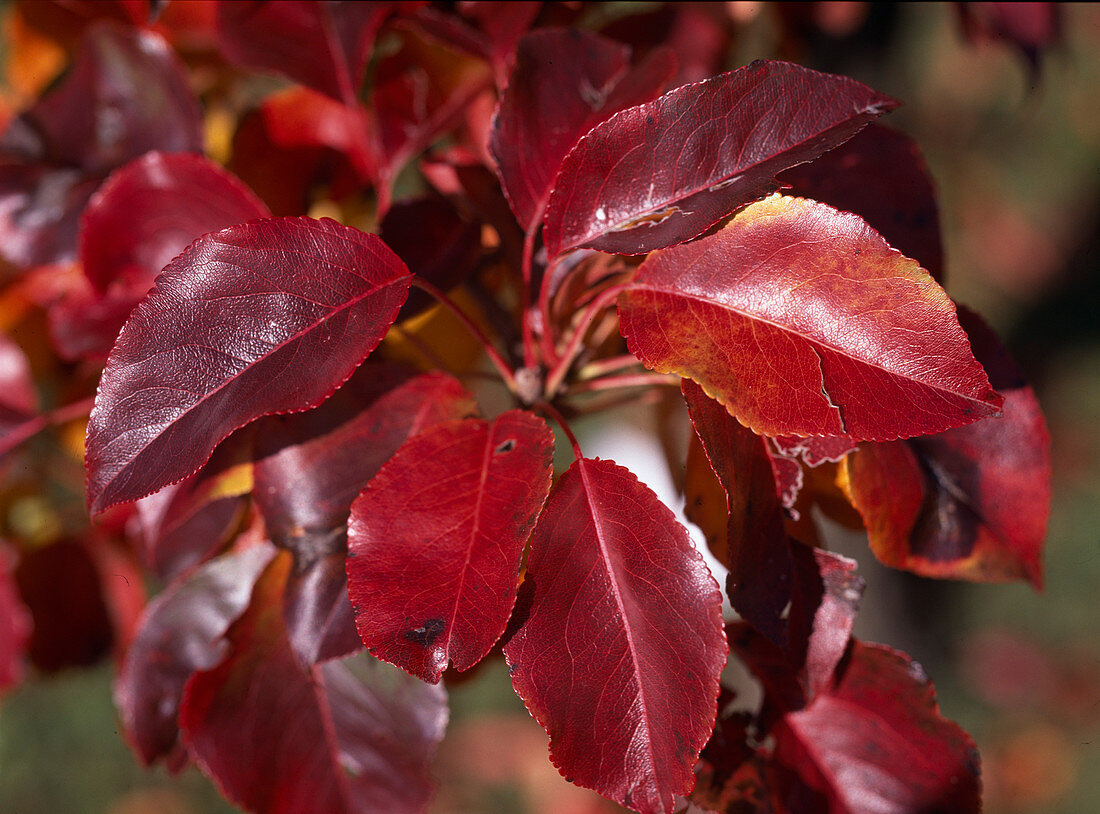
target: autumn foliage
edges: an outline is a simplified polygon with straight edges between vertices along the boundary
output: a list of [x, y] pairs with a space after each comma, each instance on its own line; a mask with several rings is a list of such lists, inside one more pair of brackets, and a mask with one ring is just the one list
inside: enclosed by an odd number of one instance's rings
[[[15, 541], [0, 550], [0, 682], [15, 683], [27, 653], [41, 667], [77, 663], [90, 636], [119, 659], [115, 698], [126, 738], [143, 764], [197, 765], [233, 803], [253, 812], [421, 812], [432, 798], [431, 759], [447, 725], [446, 682], [486, 659], [505, 659], [514, 689], [549, 736], [549, 758], [564, 777], [637, 812], [978, 812], [979, 760], [969, 735], [939, 714], [930, 680], [908, 655], [851, 637], [863, 586], [854, 561], [827, 551], [816, 518], [860, 519], [881, 562], [930, 577], [1041, 584], [1050, 472], [1047, 432], [1035, 396], [989, 326], [947, 296], [934, 188], [916, 143], [877, 121], [899, 102], [854, 80], [768, 59], [725, 72], [684, 40], [681, 13], [665, 41], [625, 16], [602, 32], [580, 21], [578, 5], [290, 2], [27, 4], [12, 13], [29, 40], [13, 60], [45, 47], [65, 70], [53, 84], [23, 89], [0, 140], [0, 252], [5, 264], [0, 450], [12, 462], [37, 438], [85, 418], [86, 506], [92, 522], [45, 548]], [[622, 465], [584, 456], [569, 421], [671, 388], [681, 391], [695, 436], [682, 468], [687, 513], [727, 571], [720, 586], [670, 508]], [[73, 584], [65, 609], [96, 607], [103, 623], [80, 638], [51, 627], [51, 584]], [[729, 658], [743, 662], [764, 688], [759, 709], [739, 710], [720, 678]], [[573, 464], [555, 469], [555, 445], [572, 447]], [[146, 605], [142, 573], [162, 588]], [[49, 335], [27, 357], [35, 325]], [[694, 25], [723, 25], [694, 8]]]

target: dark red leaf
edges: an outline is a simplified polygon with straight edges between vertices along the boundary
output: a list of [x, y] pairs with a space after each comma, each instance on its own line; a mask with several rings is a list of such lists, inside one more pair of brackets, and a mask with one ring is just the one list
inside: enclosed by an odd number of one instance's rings
[[727, 656], [721, 621], [721, 593], [682, 526], [652, 492], [626, 470], [610, 461], [579, 459], [559, 480], [535, 529], [517, 612], [518, 627], [504, 647], [515, 690], [550, 736], [551, 759], [565, 777], [639, 812], [672, 812], [674, 795], [688, 792], [693, 784], [692, 768], [715, 723], [719, 676]]
[[783, 646], [787, 639], [786, 625], [782, 615], [791, 598], [792, 562], [767, 441], [738, 424], [719, 403], [709, 398], [697, 384], [685, 378], [682, 389], [694, 427], [714, 471], [726, 491], [728, 512], [726, 539], [729, 548], [726, 590], [735, 611], [774, 642]]
[[786, 715], [776, 730], [776, 758], [794, 769], [807, 784], [828, 797], [830, 811], [838, 814], [939, 812], [955, 814], [975, 814], [981, 809], [978, 757], [972, 739], [960, 728], [940, 715], [931, 683], [920, 666], [904, 655], [883, 646], [854, 642], [839, 682], [829, 691], [820, 693], [806, 709]]
[[763, 435], [819, 435], [884, 440], [936, 432], [995, 414], [1003, 399], [992, 389], [957, 320], [954, 304], [928, 273], [890, 247], [857, 216], [839, 212], [821, 203], [775, 195], [746, 207], [725, 228], [708, 237], [652, 255], [641, 266], [636, 278], [619, 300], [620, 325], [629, 347], [649, 368], [692, 378], [743, 424]]
[[346, 553], [343, 531], [332, 533], [333, 537], [339, 536], [340, 544], [332, 553], [314, 555], [313, 559], [297, 566], [288, 580], [284, 602], [284, 621], [291, 646], [303, 664], [316, 664], [349, 655], [363, 648], [355, 623], [354, 611], [348, 596], [348, 585], [345, 570]]
[[90, 421], [87, 440], [88, 504], [93, 515], [118, 502], [138, 499], [194, 472], [230, 432], [262, 415], [303, 410], [317, 405], [339, 387], [382, 339], [404, 301], [411, 278], [403, 264], [378, 238], [333, 222], [302, 219], [270, 219], [229, 228], [197, 240], [165, 269], [152, 292], [133, 312], [108, 359]]
[[648, 101], [662, 92], [675, 71], [675, 61], [670, 52], [659, 48], [647, 63], [630, 72], [630, 49], [594, 34], [572, 29], [539, 29], [525, 36], [518, 46], [515, 68], [499, 103], [489, 143], [505, 191], [522, 228], [528, 232], [541, 222], [557, 171], [565, 155], [588, 130], [621, 109]]
[[616, 253], [637, 254], [679, 243], [697, 235], [740, 206], [773, 188], [775, 173], [812, 159], [849, 138], [874, 118], [896, 106], [896, 101], [852, 80], [781, 62], [759, 61], [744, 68], [695, 84], [682, 86], [649, 103], [626, 109], [585, 135], [564, 159], [547, 210], [545, 233], [547, 248], [552, 255], [583, 246]]
[[248, 461], [251, 439], [236, 434], [218, 447], [209, 461], [197, 472], [180, 483], [171, 485], [135, 503], [140, 530], [142, 555], [147, 567], [163, 579], [168, 580], [205, 559], [227, 542], [228, 537], [240, 521], [252, 483], [251, 465]]
[[[481, 224], [464, 217], [444, 198], [436, 195], [395, 202], [380, 223], [379, 236], [405, 263], [416, 277], [427, 281], [444, 291], [450, 291], [472, 273], [481, 257]], [[420, 289], [411, 292], [397, 320], [402, 321], [423, 311], [437, 302]]]
[[424, 809], [432, 790], [427, 766], [447, 720], [444, 690], [426, 685], [365, 657], [303, 668], [287, 637], [281, 598], [291, 569], [291, 556], [286, 552], [274, 560], [258, 581], [249, 609], [229, 630], [230, 653], [215, 669], [195, 674], [187, 685], [180, 723], [190, 754], [233, 802], [259, 814], [365, 814], [369, 812], [418, 812]]
[[149, 765], [164, 757], [177, 767], [182, 757], [177, 718], [185, 683], [195, 671], [215, 667], [227, 653], [227, 645], [223, 638], [230, 625], [247, 607], [255, 581], [274, 554], [273, 547], [266, 545], [220, 556], [170, 586], [148, 605], [143, 615], [140, 629], [123, 662], [115, 688], [115, 699], [127, 738], [144, 764]]
[[309, 0], [281, 0], [275, 3], [261, 0], [235, 0], [217, 4], [219, 38], [223, 52], [232, 63], [277, 72], [349, 105], [355, 102], [366, 64], [379, 28], [392, 11], [394, 4], [382, 2], [313, 2]]
[[1042, 550], [1050, 509], [1050, 439], [1037, 397], [990, 328], [976, 315], [961, 308], [959, 319], [970, 335], [975, 354], [989, 372], [992, 382], [1005, 394], [1004, 415], [936, 435], [893, 444], [865, 445], [841, 465], [842, 484], [867, 525], [873, 552], [885, 564], [928, 576], [990, 581], [1026, 579], [1038, 588], [1042, 586]]
[[198, 155], [151, 152], [113, 173], [93, 197], [83, 215], [81, 225], [81, 256], [84, 272], [98, 291], [105, 292], [113, 281], [135, 282], [135, 288], [148, 289], [161, 269], [195, 239], [207, 233], [258, 218], [271, 217], [267, 207], [241, 182], [214, 163]]
[[521, 554], [550, 488], [554, 439], [546, 422], [526, 411], [512, 410], [490, 422], [473, 419], [442, 424], [413, 437], [393, 457], [354, 502], [349, 523], [348, 582], [360, 637], [371, 653], [427, 681], [437, 683], [450, 660], [461, 671], [481, 661], [504, 631], [515, 600]]
[[858, 448], [858, 444], [851, 439], [843, 436], [823, 437], [808, 437], [782, 436], [771, 439], [778, 453], [791, 458], [798, 458], [809, 467], [816, 467], [827, 462], [839, 462], [844, 456]]
[[324, 534], [345, 527], [354, 498], [407, 438], [441, 421], [463, 418], [477, 412], [473, 398], [453, 377], [437, 372], [412, 376], [408, 370], [395, 365], [369, 363], [360, 368], [347, 384], [321, 407], [299, 415], [271, 417], [260, 423], [257, 438], [254, 497], [273, 540], [284, 547], [297, 548], [295, 540], [310, 532]]
[[32, 617], [20, 598], [13, 574], [16, 557], [14, 550], [6, 544], [0, 542], [0, 693], [20, 683], [24, 674], [23, 664], [32, 630]]
[[943, 277], [943, 251], [935, 186], [918, 145], [909, 137], [877, 123], [873, 123], [844, 143], [811, 162], [784, 172], [778, 176], [779, 182], [792, 185], [792, 194], [817, 200], [841, 210], [858, 214], [892, 246], [908, 257], [915, 259], [939, 282]]
[[105, 21], [88, 26], [72, 70], [31, 109], [13, 121], [0, 141], [0, 250], [9, 261], [24, 267], [70, 260], [75, 256], [78, 216], [94, 189], [111, 170], [150, 150], [202, 152], [201, 112], [179, 63], [162, 37], [148, 30], [123, 29]]

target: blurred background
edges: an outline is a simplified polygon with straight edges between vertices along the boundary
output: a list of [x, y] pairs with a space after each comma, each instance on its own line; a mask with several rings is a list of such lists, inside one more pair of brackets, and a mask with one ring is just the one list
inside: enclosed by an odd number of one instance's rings
[[[946, 255], [946, 287], [954, 299], [982, 313], [1001, 335], [1033, 384], [1045, 409], [1053, 444], [1053, 506], [1045, 559], [1046, 587], [1041, 594], [1022, 584], [976, 585], [922, 579], [879, 567], [861, 537], [832, 528], [830, 538], [838, 550], [857, 559], [868, 585], [855, 635], [905, 650], [921, 663], [936, 683], [942, 712], [973, 734], [982, 755], [986, 811], [992, 814], [1094, 814], [1100, 807], [1100, 448], [1100, 4], [1064, 4], [1056, 43], [1033, 53], [1001, 38], [966, 35], [959, 4], [824, 3], [794, 4], [723, 3], [695, 11], [721, 17], [729, 35], [727, 67], [776, 56], [854, 77], [905, 103], [885, 121], [917, 139], [938, 185]], [[114, 666], [105, 662], [48, 676], [33, 675], [0, 703], [0, 811], [21, 814], [84, 812], [183, 814], [233, 811], [194, 769], [178, 777], [141, 771], [119, 736], [110, 688]], [[545, 735], [512, 692], [502, 663], [494, 662], [451, 691], [453, 719], [437, 760], [438, 793], [433, 812], [517, 812], [567, 814], [621, 810], [593, 794], [563, 782], [547, 759]], [[624, 408], [578, 428], [588, 455], [615, 458], [653, 485], [674, 508], [680, 505], [654, 437], [653, 410]], [[658, 4], [592, 4], [581, 19], [594, 25], [632, 9]], [[3, 4], [4, 30], [10, 37], [13, 5]]]

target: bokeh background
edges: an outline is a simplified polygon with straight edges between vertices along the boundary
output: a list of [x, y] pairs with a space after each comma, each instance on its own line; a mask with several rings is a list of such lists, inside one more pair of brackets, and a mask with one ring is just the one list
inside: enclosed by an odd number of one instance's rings
[[[705, 11], [726, 15], [734, 34], [727, 61], [731, 68], [760, 57], [783, 57], [854, 77], [904, 102], [886, 121], [916, 138], [939, 186], [947, 262], [946, 286], [952, 297], [987, 316], [1031, 379], [1048, 417], [1053, 446], [1053, 506], [1046, 555], [1046, 589], [1041, 594], [1024, 585], [976, 585], [925, 580], [878, 567], [861, 537], [833, 529], [830, 538], [837, 549], [857, 559], [868, 586], [855, 635], [904, 649], [922, 663], [937, 685], [942, 712], [972, 733], [982, 753], [986, 811], [992, 814], [1094, 814], [1100, 807], [1100, 375], [1100, 4], [1064, 4], [1060, 40], [1034, 60], [1009, 42], [964, 36], [957, 4], [820, 3], [785, 9], [786, 25], [775, 7], [754, 3], [724, 3]], [[114, 667], [106, 663], [49, 676], [35, 675], [0, 701], [0, 811], [14, 813], [192, 814], [233, 811], [195, 770], [177, 777], [141, 771], [121, 740], [109, 692]], [[617, 811], [618, 807], [562, 781], [546, 758], [546, 737], [512, 693], [503, 666], [492, 663], [452, 691], [452, 722], [436, 762], [440, 790], [432, 811], [552, 814]], [[656, 487], [663, 482], [669, 504], [678, 505], [653, 434], [654, 411], [625, 408], [579, 428], [588, 454], [615, 458]], [[594, 4], [582, 19], [594, 24], [643, 4]], [[11, 4], [2, 4], [5, 38], [12, 36]], [[31, 520], [7, 516], [5, 528]]]

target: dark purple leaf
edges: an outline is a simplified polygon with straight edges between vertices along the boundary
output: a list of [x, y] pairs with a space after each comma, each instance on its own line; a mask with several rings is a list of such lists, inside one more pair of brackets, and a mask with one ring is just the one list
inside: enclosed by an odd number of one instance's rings
[[943, 277], [943, 251], [935, 186], [919, 147], [911, 138], [877, 123], [873, 123], [844, 143], [811, 162], [784, 172], [777, 177], [780, 182], [791, 185], [793, 194], [818, 200], [840, 210], [858, 214], [892, 246], [908, 257], [915, 259], [939, 282]]
[[499, 103], [489, 143], [505, 191], [522, 228], [528, 232], [541, 222], [556, 174], [564, 156], [587, 131], [622, 108], [647, 102], [665, 89], [675, 70], [675, 61], [669, 52], [659, 48], [645, 64], [630, 72], [630, 48], [593, 34], [576, 29], [539, 29], [525, 36], [518, 46], [515, 67]]
[[356, 628], [354, 611], [348, 596], [348, 586], [345, 568], [344, 532], [331, 532], [332, 537], [339, 536], [340, 544], [332, 553], [315, 555], [313, 559], [297, 567], [288, 580], [286, 589], [284, 619], [290, 644], [303, 664], [316, 664], [352, 654], [363, 647]]
[[518, 627], [504, 647], [515, 690], [550, 736], [551, 759], [565, 777], [639, 812], [672, 812], [674, 795], [688, 792], [694, 783], [692, 768], [715, 722], [719, 675], [727, 657], [721, 622], [721, 593], [684, 529], [655, 495], [628, 471], [609, 461], [582, 459], [573, 464], [556, 485], [536, 527], [517, 610]]
[[78, 218], [91, 193], [111, 170], [151, 150], [202, 152], [201, 113], [181, 66], [165, 41], [152, 31], [121, 27], [101, 21], [86, 29], [75, 63], [69, 73], [32, 108], [13, 120], [0, 140], [0, 242], [0, 252], [11, 262], [24, 267], [67, 261], [75, 256]]
[[302, 665], [286, 634], [282, 597], [293, 562], [288, 552], [273, 560], [256, 585], [248, 611], [228, 630], [229, 654], [216, 668], [193, 675], [186, 688], [180, 723], [189, 752], [231, 801], [259, 814], [402, 814], [423, 811], [431, 793], [429, 762], [447, 721], [446, 701], [443, 688], [428, 686], [365, 656], [315, 667]]
[[185, 684], [195, 671], [215, 667], [227, 653], [227, 645], [223, 638], [230, 625], [248, 606], [254, 583], [274, 554], [273, 547], [267, 545], [222, 555], [171, 585], [147, 606], [142, 618], [140, 629], [123, 662], [115, 688], [115, 699], [126, 736], [143, 763], [149, 765], [164, 757], [177, 766], [182, 757], [177, 717]]
[[995, 414], [1003, 399], [991, 387], [958, 322], [954, 304], [928, 273], [893, 249], [859, 218], [815, 202], [775, 195], [744, 208], [726, 227], [707, 237], [649, 256], [619, 301], [620, 326], [630, 348], [649, 368], [692, 378], [745, 426], [762, 435], [848, 436], [855, 439], [888, 440], [940, 431]]
[[348, 584], [360, 636], [370, 652], [426, 681], [437, 683], [450, 660], [460, 672], [480, 662], [503, 632], [515, 601], [521, 554], [552, 483], [553, 434], [545, 422], [527, 411], [512, 410], [489, 422], [475, 419], [438, 425], [410, 439], [372, 480], [353, 505], [349, 523]]
[[127, 281], [143, 296], [163, 267], [195, 239], [209, 232], [271, 215], [266, 206], [240, 181], [209, 160], [195, 154], [151, 152], [114, 172], [93, 197], [83, 215], [81, 226], [81, 258], [85, 274], [99, 292], [105, 292], [114, 281]]
[[235, 64], [277, 72], [346, 104], [353, 104], [357, 97], [364, 70], [379, 28], [392, 11], [394, 4], [383, 2], [315, 2], [311, 0], [281, 0], [277, 3], [258, 0], [235, 0], [217, 4], [218, 32], [221, 46], [228, 59]]
[[775, 187], [774, 174], [814, 158], [851, 137], [874, 118], [896, 106], [896, 101], [852, 80], [781, 62], [759, 61], [744, 68], [695, 84], [682, 86], [651, 102], [624, 110], [585, 135], [563, 160], [546, 213], [545, 242], [551, 255], [584, 246], [614, 253], [637, 254], [679, 243], [697, 235], [739, 207]]
[[377, 238], [329, 220], [270, 219], [229, 228], [197, 240], [164, 270], [151, 294], [133, 312], [108, 359], [90, 421], [87, 440], [88, 504], [93, 515], [118, 502], [138, 499], [194, 472], [230, 432], [262, 415], [310, 409], [332, 394], [382, 339], [404, 301], [411, 278], [403, 263]]
[[960, 727], [940, 716], [932, 685], [921, 667], [906, 656], [881, 645], [853, 643], [836, 686], [820, 693], [806, 709], [786, 715], [776, 730], [776, 758], [795, 770], [804, 782], [828, 798], [829, 810], [838, 814], [939, 812], [955, 814], [975, 814], [981, 809], [978, 756], [973, 741]]

